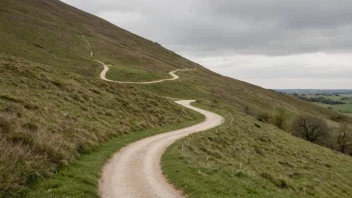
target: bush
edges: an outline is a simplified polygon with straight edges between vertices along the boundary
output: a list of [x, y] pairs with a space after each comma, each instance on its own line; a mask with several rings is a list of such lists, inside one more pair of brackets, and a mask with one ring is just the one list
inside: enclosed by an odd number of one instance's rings
[[352, 133], [349, 129], [348, 125], [344, 124], [342, 124], [340, 125], [339, 134], [337, 138], [337, 142], [340, 148], [340, 152], [345, 153], [346, 149], [351, 146], [352, 146]]
[[309, 116], [300, 116], [293, 122], [292, 127], [294, 134], [295, 135], [304, 139], [311, 142], [316, 142], [329, 134], [329, 129], [325, 121], [321, 119], [315, 117]]
[[286, 110], [282, 108], [278, 109], [276, 114], [275, 117], [274, 123], [278, 128], [283, 129], [284, 129], [286, 123], [287, 117]]
[[247, 115], [250, 115], [251, 114], [251, 110], [249, 106], [245, 106], [244, 111]]
[[343, 116], [341, 115], [333, 115], [332, 117], [331, 115], [331, 120], [336, 122], [340, 122], [339, 121], [343, 120]]
[[269, 114], [266, 112], [261, 112], [263, 113], [259, 113], [257, 117], [257, 120], [263, 122], [269, 122], [269, 118], [270, 118]]

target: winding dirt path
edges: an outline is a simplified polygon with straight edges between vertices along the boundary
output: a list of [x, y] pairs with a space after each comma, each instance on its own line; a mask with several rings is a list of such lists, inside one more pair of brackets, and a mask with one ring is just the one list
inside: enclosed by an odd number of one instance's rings
[[[106, 78], [106, 73], [108, 72], [109, 68], [110, 65], [106, 65], [106, 64], [98, 60], [94, 60], [94, 61], [100, 63], [102, 66], [103, 64], [103, 69], [101, 73], [100, 74], [100, 78], [105, 81], [112, 82], [114, 82], [122, 84], [151, 84], [158, 83], [166, 81], [170, 81], [179, 79], [179, 76], [175, 74], [175, 73], [179, 71], [183, 71], [196, 70], [196, 68], [192, 69], [179, 69], [172, 71], [169, 72], [169, 75], [173, 77], [172, 78], [166, 79], [157, 80], [153, 81], [143, 82], [119, 81], [111, 80]], [[90, 49], [90, 57], [93, 58], [93, 52], [92, 47], [90, 43], [86, 38], [85, 35], [82, 35], [83, 38], [88, 45]]]
[[[182, 192], [177, 190], [171, 185], [167, 181], [163, 175], [160, 164], [161, 158], [167, 147], [177, 140], [190, 134], [210, 129], [220, 125], [224, 122], [224, 118], [217, 114], [192, 106], [190, 104], [196, 100], [181, 100], [175, 102], [185, 107], [191, 109], [204, 115], [206, 119], [201, 123], [188, 127], [149, 137], [130, 144], [119, 151], [106, 163], [102, 171], [102, 177], [99, 183], [99, 189], [100, 193], [103, 198], [178, 198], [183, 197]], [[169, 72], [172, 78], [146, 82], [136, 82], [114, 81], [106, 78], [106, 74], [109, 70], [109, 66], [98, 60], [93, 60], [103, 65], [104, 69], [100, 74], [100, 78], [105, 81], [129, 84], [148, 84], [157, 83], [179, 79], [179, 75], [174, 74], [179, 71], [196, 70], [194, 69], [179, 69]], [[84, 39], [89, 45], [91, 52], [91, 59], [93, 56], [92, 48], [88, 40], [82, 35]]]
[[100, 61], [96, 60], [93, 61], [100, 63], [104, 68], [100, 74], [100, 78], [103, 80], [110, 82], [114, 82], [124, 84], [151, 84], [158, 83], [166, 81], [170, 81], [174, 80], [179, 79], [179, 76], [175, 74], [176, 72], [181, 71], [196, 70], [194, 69], [179, 69], [169, 72], [169, 75], [173, 76], [171, 77], [173, 78], [157, 80], [153, 81], [143, 82], [135, 82], [123, 81], [119, 81], [111, 80], [106, 78], [106, 73], [107, 73], [109, 69], [109, 65], [107, 65]]
[[88, 45], [90, 49], [90, 57], [93, 58], [93, 52], [90, 42], [86, 39], [84, 35], [81, 36], [83, 37], [85, 41]]
[[190, 105], [195, 100], [183, 100], [175, 102], [185, 107], [203, 114], [207, 119], [201, 123], [185, 128], [168, 132], [143, 139], [129, 145], [122, 149], [113, 156], [103, 169], [102, 177], [99, 186], [102, 198], [178, 198], [183, 197], [182, 192], [176, 190], [167, 182], [162, 173], [160, 163], [161, 157], [167, 147], [177, 140], [190, 134], [213, 128], [222, 124], [225, 119], [219, 115]]

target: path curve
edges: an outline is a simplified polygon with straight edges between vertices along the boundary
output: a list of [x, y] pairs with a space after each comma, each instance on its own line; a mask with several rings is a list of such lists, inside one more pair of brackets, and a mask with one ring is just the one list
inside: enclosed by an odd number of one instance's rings
[[119, 81], [111, 80], [106, 78], [106, 73], [107, 73], [109, 69], [109, 65], [107, 65], [102, 62], [98, 60], [95, 60], [95, 62], [97, 62], [101, 64], [104, 68], [100, 74], [100, 78], [103, 80], [110, 82], [114, 82], [124, 84], [151, 84], [158, 83], [166, 81], [170, 81], [174, 80], [179, 79], [179, 76], [175, 74], [176, 72], [180, 71], [197, 70], [195, 69], [179, 69], [169, 72], [169, 75], [173, 76], [171, 77], [173, 78], [157, 80], [153, 81], [143, 82], [135, 82], [123, 81]]
[[82, 35], [83, 38], [88, 45], [90, 49], [90, 57], [93, 58], [93, 51], [90, 43], [85, 37], [85, 35]]
[[[190, 104], [196, 100], [180, 100], [175, 103], [200, 113], [204, 115], [206, 119], [201, 123], [188, 127], [149, 137], [130, 144], [119, 151], [106, 163], [103, 169], [101, 178], [99, 182], [99, 192], [103, 198], [178, 198], [183, 197], [182, 192], [177, 190], [171, 185], [167, 181], [163, 175], [160, 164], [161, 158], [167, 147], [177, 140], [190, 134], [210, 129], [220, 125], [224, 122], [224, 118], [217, 114], [192, 106]], [[197, 69], [179, 69], [169, 72], [172, 78], [146, 82], [135, 82], [115, 81], [106, 78], [106, 74], [109, 70], [109, 66], [98, 60], [93, 60], [103, 65], [104, 69], [100, 74], [100, 78], [105, 81], [129, 84], [149, 84], [180, 79], [175, 73], [179, 71], [195, 70]], [[93, 56], [92, 48], [88, 40], [82, 35], [84, 39], [89, 45], [91, 52], [91, 59]]]
[[224, 122], [224, 118], [217, 114], [190, 105], [196, 100], [182, 100], [175, 102], [185, 107], [203, 114], [207, 118], [203, 122], [186, 128], [180, 129], [157, 135], [140, 140], [125, 147], [115, 154], [103, 168], [102, 177], [99, 183], [99, 187], [102, 198], [177, 198], [183, 197], [182, 192], [175, 190], [167, 181], [164, 177], [161, 170], [160, 162], [162, 155], [168, 146], [177, 140], [190, 134], [213, 128], [220, 125]]
[[[151, 84], [158, 83], [166, 81], [170, 81], [174, 80], [179, 79], [179, 76], [175, 74], [175, 73], [179, 71], [183, 71], [196, 70], [196, 68], [192, 69], [177, 69], [170, 72], [169, 73], [170, 76], [172, 76], [172, 78], [145, 82], [139, 82], [123, 81], [119, 81], [111, 80], [106, 78], [106, 73], [107, 73], [109, 69], [109, 65], [107, 65], [104, 63], [98, 60], [94, 60], [94, 61], [100, 63], [102, 66], [103, 64], [103, 69], [101, 73], [100, 74], [100, 78], [105, 81], [112, 82], [114, 82], [122, 84]], [[90, 43], [86, 38], [85, 35], [82, 35], [83, 38], [88, 45], [90, 49], [90, 57], [93, 58], [93, 52], [92, 47]]]

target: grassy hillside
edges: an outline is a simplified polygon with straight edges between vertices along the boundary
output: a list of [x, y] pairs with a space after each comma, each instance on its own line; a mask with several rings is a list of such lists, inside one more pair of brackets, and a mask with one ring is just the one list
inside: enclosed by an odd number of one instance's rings
[[193, 125], [198, 123], [204, 120], [204, 116], [200, 115], [197, 119], [195, 119], [177, 124], [173, 124], [151, 129], [144, 130], [116, 137], [104, 143], [96, 150], [86, 155], [82, 155], [69, 166], [65, 167], [51, 179], [40, 182], [35, 185], [26, 197], [30, 198], [47, 197], [80, 197], [84, 198], [91, 197], [99, 197], [99, 193], [98, 188], [101, 169], [108, 159], [117, 151], [125, 146], [142, 138], [177, 129]]
[[352, 197], [352, 158], [323, 147], [316, 145], [295, 137], [269, 124], [264, 124], [249, 116], [230, 107], [229, 105], [202, 101], [199, 105], [203, 108], [207, 108], [220, 113], [226, 118], [226, 123], [218, 128], [184, 138], [171, 146], [163, 157], [162, 162], [163, 172], [174, 185], [185, 192], [189, 197], [206, 198], [220, 197], [224, 198], [237, 197], [308, 197], [345, 198]]
[[39, 178], [49, 177], [68, 164], [78, 155], [91, 152], [98, 148], [100, 144], [112, 138], [117, 137], [137, 131], [190, 121], [196, 118], [193, 113], [173, 104], [171, 101], [139, 91], [133, 88], [117, 84], [107, 83], [97, 79], [87, 78], [55, 69], [50, 66], [32, 62], [16, 57], [0, 54], [0, 177], [0, 194], [15, 194], [26, 192], [29, 185]]
[[[113, 66], [107, 76], [112, 79], [117, 80], [141, 81], [169, 77], [167, 72], [179, 68], [199, 68], [195, 71], [179, 73], [183, 77], [178, 81], [168, 82], [162, 85], [158, 84], [137, 86], [139, 88], [148, 90], [158, 94], [182, 98], [202, 98], [222, 100], [242, 108], [249, 107], [254, 111], [272, 111], [279, 107], [283, 107], [293, 114], [307, 113], [329, 119], [340, 114], [324, 108], [313, 105], [303, 101], [246, 83], [222, 76], [208, 70], [164, 48], [160, 44], [147, 40], [115, 26], [106, 21], [57, 1], [29, 0], [15, 1], [5, 0], [1, 2], [0, 33], [0, 46], [4, 52], [72, 72], [87, 76], [97, 77], [102, 68], [100, 64], [90, 60], [89, 47], [82, 37], [83, 34], [91, 44], [95, 58]], [[345, 116], [342, 119], [352, 123], [352, 118]]]
[[88, 76], [95, 76], [95, 71], [100, 70], [101, 66], [89, 60], [90, 55], [87, 43], [83, 40], [81, 35], [85, 35], [87, 39], [91, 43], [96, 59], [118, 66], [134, 67], [142, 71], [148, 71], [152, 70], [165, 71], [164, 75], [168, 76], [166, 71], [176, 68], [193, 65], [193, 63], [182, 58], [174, 53], [151, 41], [142, 38], [115, 26], [104, 20], [69, 6], [59, 1], [55, 0], [46, 1], [42, 0], [23, 0], [19, 1], [3, 0], [0, 4], [0, 46], [3, 52], [13, 55], [20, 56], [25, 58], [31, 60]]
[[[224, 136], [217, 138], [230, 139], [238, 139], [243, 142], [251, 142], [263, 136], [258, 132], [250, 133], [257, 117], [266, 112], [272, 118], [283, 108], [290, 123], [298, 115], [307, 114], [321, 118], [328, 122], [330, 126], [338, 126], [340, 122], [352, 123], [352, 117], [282, 94], [240, 81], [221, 76], [166, 49], [157, 43], [143, 38], [117, 27], [106, 21], [55, 0], [1, 0], [0, 5], [0, 144], [1, 153], [0, 160], [0, 193], [23, 193], [38, 178], [50, 177], [72, 161], [76, 156], [99, 149], [102, 143], [132, 132], [194, 120], [197, 116], [156, 95], [187, 99], [202, 99], [211, 101], [214, 108], [219, 104], [226, 104], [231, 111], [223, 113], [237, 117], [242, 116], [244, 111], [249, 114], [244, 123], [232, 122], [228, 128], [222, 128]], [[286, 134], [270, 125], [266, 125], [265, 131], [272, 131], [271, 141], [285, 142], [282, 149], [271, 149], [272, 142], [263, 142], [259, 145], [278, 156], [287, 150], [294, 152], [281, 156], [289, 161], [299, 150], [300, 145], [313, 155], [317, 155], [317, 149], [323, 150], [328, 158], [336, 158], [345, 170], [349, 170], [350, 159], [322, 148], [291, 137], [286, 141]], [[159, 84], [127, 86], [103, 82], [98, 77], [103, 67], [90, 58], [90, 49], [82, 35], [90, 42], [95, 58], [113, 66], [106, 76], [114, 80], [145, 81], [169, 77], [168, 72], [178, 68], [198, 68], [194, 71], [179, 72], [180, 79]], [[227, 157], [221, 160], [230, 164], [238, 159], [228, 157], [235, 152], [231, 146], [225, 151], [222, 144], [229, 144], [212, 138], [212, 146], [220, 149]], [[258, 166], [266, 162], [266, 158], [256, 158]], [[251, 136], [245, 137], [232, 134], [234, 130]], [[318, 169], [327, 174], [334, 172], [323, 168]], [[267, 172], [276, 178], [281, 172]], [[179, 161], [180, 170], [186, 167], [183, 161]], [[194, 135], [189, 141], [199, 140], [198, 135]], [[194, 143], [195, 150], [201, 146]], [[217, 130], [207, 133], [215, 135]], [[289, 131], [289, 124], [283, 129]], [[347, 171], [337, 173], [347, 175]], [[240, 159], [243, 154], [238, 153]], [[307, 181], [313, 179], [308, 176]], [[277, 163], [271, 167], [276, 168]], [[298, 185], [294, 189], [302, 187]], [[201, 139], [199, 144], [204, 143]]]

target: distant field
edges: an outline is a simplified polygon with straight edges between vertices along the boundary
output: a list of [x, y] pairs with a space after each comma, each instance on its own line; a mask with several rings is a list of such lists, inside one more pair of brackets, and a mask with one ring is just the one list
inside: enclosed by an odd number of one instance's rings
[[337, 111], [347, 114], [351, 116], [352, 116], [352, 103], [348, 104], [334, 105], [330, 105], [316, 102], [313, 104], [316, 104], [323, 107], [330, 108]]
[[344, 113], [350, 115], [352, 115], [352, 94], [333, 94], [329, 95], [311, 94], [302, 94], [299, 96], [303, 96], [309, 98], [317, 98], [321, 97], [326, 98], [331, 100], [346, 103], [344, 104], [327, 104], [320, 102], [314, 102], [314, 104], [316, 104], [320, 106], [335, 110], [339, 112]]

